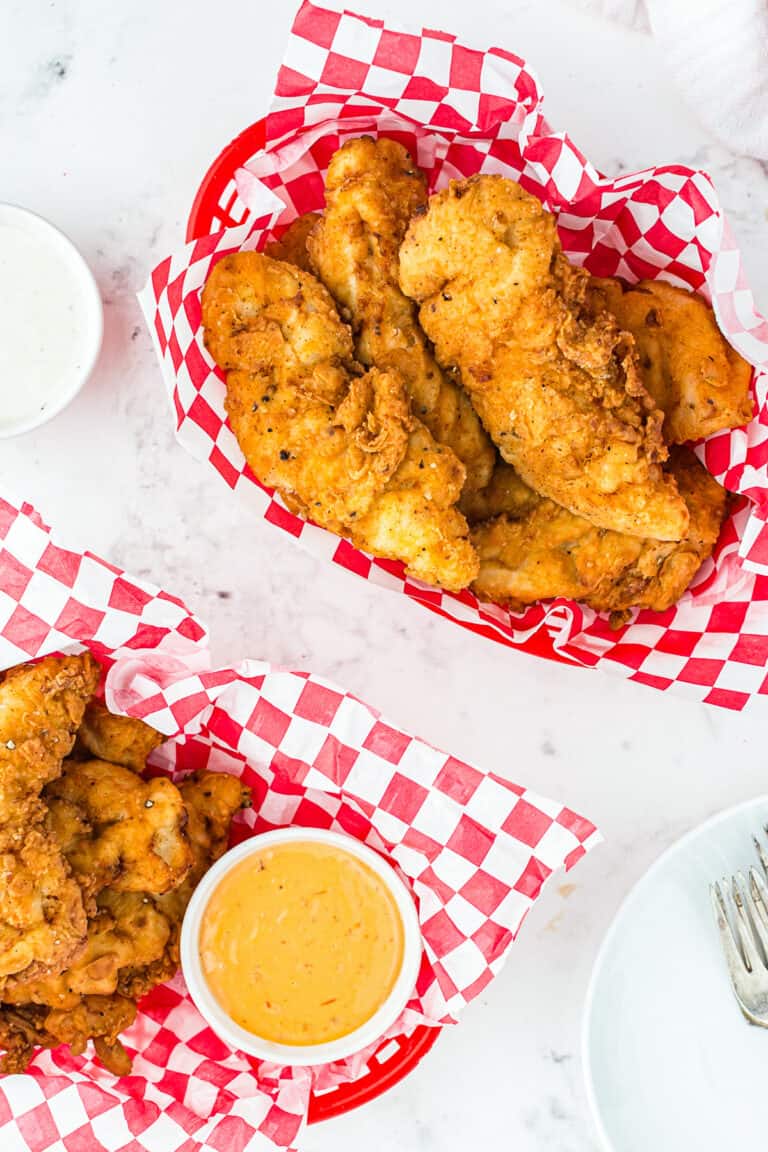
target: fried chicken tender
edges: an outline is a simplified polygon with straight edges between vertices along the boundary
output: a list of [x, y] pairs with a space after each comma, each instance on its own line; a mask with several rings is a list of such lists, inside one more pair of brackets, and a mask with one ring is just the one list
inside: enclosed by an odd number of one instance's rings
[[741, 426], [753, 419], [753, 403], [749, 393], [752, 368], [727, 342], [718, 328], [712, 309], [696, 294], [660, 281], [643, 281], [633, 287], [615, 278], [592, 278], [589, 283], [588, 302], [596, 314], [605, 309], [614, 315], [621, 328], [632, 334], [637, 348], [643, 382], [659, 408], [665, 413], [664, 434], [669, 443], [681, 443], [705, 437], [719, 430]]
[[171, 925], [168, 919], [154, 904], [150, 894], [137, 892], [119, 892], [108, 888], [99, 895], [96, 913], [89, 920], [87, 937], [84, 947], [70, 966], [60, 974], [24, 982], [9, 980], [3, 992], [3, 1003], [18, 1005], [33, 1003], [66, 1010], [76, 1008], [82, 996], [90, 995], [110, 995], [117, 991], [120, 971], [150, 964], [163, 958], [171, 933]]
[[14, 851], [0, 855], [0, 991], [7, 977], [17, 972], [29, 978], [42, 970], [60, 970], [78, 949], [86, 933], [86, 914], [80, 890], [58, 848], [38, 827], [32, 827]]
[[434, 440], [424, 425], [413, 417], [404, 385], [398, 373], [372, 370], [361, 376], [353, 357], [351, 332], [340, 320], [327, 290], [311, 275], [258, 253], [244, 252], [222, 258], [209, 276], [202, 299], [206, 347], [227, 374], [226, 407], [233, 430], [247, 461], [261, 482], [280, 491], [291, 508], [380, 557], [403, 560], [410, 575], [453, 590], [466, 587], [479, 568], [464, 518], [455, 506], [464, 480], [464, 468], [452, 451]]
[[93, 1041], [96, 1053], [104, 1067], [116, 1076], [129, 1075], [133, 1063], [119, 1038], [119, 1034], [134, 1023], [137, 1010], [136, 1003], [130, 999], [116, 994], [109, 996], [85, 996], [74, 1009], [49, 1011], [45, 1019], [45, 1028], [55, 1042], [51, 1046], [67, 1043], [75, 1055], [81, 1054], [85, 1049], [89, 1040]]
[[453, 184], [430, 199], [427, 213], [412, 222], [400, 252], [400, 280], [405, 293], [421, 303], [420, 320], [443, 368], [457, 367], [479, 416], [505, 459], [532, 488], [600, 527], [640, 537], [681, 540], [688, 529], [688, 512], [672, 478], [660, 466], [668, 454], [661, 436], [662, 417], [640, 381], [632, 340], [606, 312], [592, 319], [583, 304], [588, 275], [570, 265], [559, 247], [555, 218], [517, 184], [500, 176], [481, 175]]
[[[752, 402], [748, 392], [752, 367], [733, 350], [719, 331], [711, 309], [701, 297], [662, 282], [644, 281], [632, 289], [622, 280], [590, 278], [587, 300], [592, 312], [609, 311], [634, 338], [640, 359], [638, 368], [642, 382], [665, 415], [664, 434], [668, 442], [679, 443], [704, 437], [720, 429], [741, 425], [752, 418]], [[540, 499], [502, 459], [498, 457], [489, 486], [461, 503], [471, 526], [505, 513], [516, 521]]]
[[39, 817], [43, 809], [40, 794], [42, 787], [60, 773], [62, 761], [70, 752], [85, 708], [98, 683], [98, 667], [89, 654], [67, 657], [47, 657], [35, 664], [17, 666], [0, 675], [0, 848], [12, 847], [24, 834], [29, 823]]
[[50, 1010], [47, 1006], [31, 1005], [16, 1007], [0, 1006], [0, 1047], [6, 1050], [0, 1061], [0, 1073], [21, 1073], [25, 1071], [37, 1047], [55, 1048], [64, 1043], [69, 1044], [74, 1054], [81, 1054], [91, 1038], [102, 1064], [116, 1076], [127, 1075], [131, 1069], [131, 1061], [119, 1039], [119, 1033], [132, 1024], [136, 1015], [136, 1004], [131, 1000], [118, 995], [110, 996], [90, 996], [82, 998], [75, 1008], [66, 1010]]
[[163, 742], [163, 735], [141, 721], [130, 717], [113, 714], [101, 703], [92, 701], [88, 706], [78, 732], [73, 755], [85, 759], [94, 758], [129, 768], [137, 772], [143, 771], [149, 754]]
[[195, 887], [207, 870], [226, 851], [232, 819], [237, 811], [249, 808], [251, 804], [251, 789], [235, 776], [227, 773], [202, 770], [191, 773], [178, 784], [188, 815], [188, 834], [193, 856], [193, 864], [186, 882]]
[[48, 809], [47, 826], [58, 843], [88, 901], [108, 885], [115, 892], [135, 892], [162, 893], [178, 886], [192, 866], [192, 853], [186, 833], [187, 812], [179, 789], [166, 777], [157, 777], [146, 781], [128, 768], [96, 759], [85, 761], [66, 761], [61, 777], [49, 785], [45, 793]]
[[481, 558], [481, 570], [473, 589], [480, 598], [517, 608], [541, 600], [562, 597], [578, 600], [600, 611], [613, 613], [612, 624], [619, 626], [633, 607], [662, 611], [678, 600], [716, 544], [726, 511], [727, 494], [689, 450], [676, 449], [669, 464], [690, 514], [688, 533], [680, 543], [638, 538], [600, 529], [549, 500], [541, 498], [517, 520], [502, 515], [475, 527], [472, 538]]
[[289, 263], [306, 272], [312, 272], [309, 255], [307, 248], [307, 238], [314, 227], [321, 217], [321, 213], [307, 213], [296, 218], [288, 227], [279, 239], [268, 244], [264, 250], [265, 255], [277, 260]]
[[326, 209], [305, 240], [313, 269], [352, 324], [357, 358], [364, 366], [400, 372], [412, 401], [414, 413], [422, 420], [437, 441], [450, 447], [466, 467], [464, 494], [477, 492], [488, 484], [495, 459], [494, 448], [468, 398], [459, 385], [442, 372], [418, 323], [416, 305], [401, 292], [398, 279], [399, 249], [413, 214], [427, 206], [426, 180], [404, 147], [392, 140], [363, 137], [348, 141], [331, 159], [326, 180]]
[[[67, 1042], [75, 1053], [82, 1052], [91, 1038], [102, 1063], [116, 1075], [128, 1075], [132, 1062], [117, 1036], [134, 1021], [136, 1000], [178, 971], [181, 921], [194, 889], [210, 865], [226, 850], [233, 814], [250, 803], [250, 790], [230, 774], [201, 771], [186, 778], [177, 788], [187, 814], [189, 868], [173, 888], [160, 894], [150, 891], [119, 891], [114, 883], [100, 891], [94, 902], [85, 943], [66, 970], [23, 981], [12, 978], [6, 982], [0, 1012], [0, 1047], [6, 1048], [0, 1071], [24, 1072], [36, 1046], [54, 1047]], [[85, 765], [69, 762], [66, 771], [87, 772], [77, 783], [90, 790], [87, 781], [96, 761]], [[132, 775], [127, 769], [116, 769], [118, 777]], [[97, 792], [104, 784], [97, 778], [94, 788]]]
[[85, 938], [86, 918], [81, 893], [56, 842], [49, 837], [44, 828], [45, 809], [40, 796], [41, 788], [59, 774], [63, 757], [70, 753], [83, 712], [98, 683], [98, 666], [88, 654], [66, 657], [47, 657], [36, 664], [15, 667], [0, 679], [0, 990], [5, 979], [16, 972], [32, 977], [41, 969], [61, 970]]
[[188, 815], [188, 833], [193, 855], [192, 867], [183, 883], [168, 893], [153, 898], [154, 905], [165, 917], [170, 927], [169, 937], [162, 956], [152, 961], [128, 966], [121, 971], [118, 986], [123, 995], [141, 997], [151, 988], [173, 976], [179, 966], [179, 950], [181, 923], [192, 893], [205, 873], [227, 848], [231, 822], [237, 811], [250, 806], [250, 790], [231, 774], [202, 771], [192, 774], [179, 784]]

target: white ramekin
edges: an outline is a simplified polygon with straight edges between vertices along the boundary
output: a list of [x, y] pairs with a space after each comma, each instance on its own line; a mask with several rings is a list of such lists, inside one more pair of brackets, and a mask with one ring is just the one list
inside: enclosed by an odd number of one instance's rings
[[31, 413], [10, 424], [0, 426], [0, 439], [10, 438], [30, 431], [49, 421], [63, 410], [81, 390], [94, 368], [100, 351], [103, 337], [103, 304], [94, 276], [81, 254], [67, 236], [47, 220], [31, 211], [12, 204], [0, 203], [0, 222], [22, 230], [46, 246], [49, 251], [65, 262], [80, 286], [84, 303], [83, 329], [82, 333], [83, 353], [82, 364], [77, 375], [66, 388], [62, 388], [42, 412]]
[[[415, 987], [421, 961], [422, 943], [420, 927], [413, 897], [389, 863], [366, 845], [347, 835], [318, 829], [291, 827], [254, 836], [225, 853], [204, 876], [192, 896], [183, 921], [180, 946], [182, 971], [190, 994], [198, 1010], [218, 1036], [232, 1047], [255, 1057], [285, 1065], [311, 1066], [342, 1059], [364, 1048], [382, 1036], [402, 1012]], [[330, 1042], [304, 1046], [279, 1044], [259, 1037], [235, 1023], [217, 1002], [206, 981], [199, 956], [199, 936], [203, 914], [213, 892], [226, 874], [234, 867], [249, 856], [280, 844], [297, 841], [336, 846], [362, 861], [383, 880], [395, 901], [402, 920], [404, 935], [403, 959], [399, 975], [389, 997], [369, 1020], [351, 1033]]]

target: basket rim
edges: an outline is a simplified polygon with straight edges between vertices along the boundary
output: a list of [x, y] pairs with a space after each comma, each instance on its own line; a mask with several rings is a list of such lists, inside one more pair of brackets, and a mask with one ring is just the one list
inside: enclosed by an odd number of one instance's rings
[[440, 1026], [419, 1025], [409, 1037], [386, 1040], [380, 1046], [377, 1052], [394, 1042], [398, 1044], [398, 1053], [393, 1055], [384, 1063], [376, 1066], [375, 1070], [356, 1080], [319, 1095], [310, 1094], [307, 1123], [315, 1124], [349, 1112], [379, 1097], [408, 1076], [433, 1046], [442, 1030]]
[[186, 242], [192, 242], [210, 234], [215, 209], [219, 207], [219, 197], [234, 174], [235, 170], [256, 154], [266, 142], [266, 117], [262, 117], [246, 128], [230, 141], [214, 159], [204, 174], [191, 205], [186, 231]]

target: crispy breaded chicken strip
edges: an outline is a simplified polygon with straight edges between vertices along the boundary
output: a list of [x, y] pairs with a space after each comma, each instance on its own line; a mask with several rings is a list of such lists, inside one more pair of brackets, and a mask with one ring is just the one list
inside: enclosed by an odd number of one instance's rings
[[[752, 369], [727, 342], [717, 326], [712, 310], [700, 296], [661, 282], [644, 281], [632, 288], [621, 280], [590, 278], [587, 299], [590, 309], [596, 313], [606, 310], [612, 313], [621, 327], [634, 337], [639, 357], [638, 371], [643, 384], [665, 415], [664, 436], [669, 443], [682, 443], [704, 437], [720, 429], [742, 425], [751, 419], [753, 406], [748, 390]], [[462, 508], [471, 525], [504, 513], [517, 520], [528, 501], [537, 497], [508, 464], [498, 458], [489, 484], [485, 489], [462, 501]]]
[[153, 898], [154, 907], [164, 915], [170, 927], [169, 936], [161, 956], [151, 961], [129, 965], [121, 970], [118, 982], [119, 991], [125, 995], [138, 998], [158, 983], [170, 978], [179, 968], [179, 948], [181, 924], [192, 893], [207, 870], [225, 851], [228, 844], [231, 822], [237, 811], [250, 806], [250, 790], [232, 775], [203, 770], [192, 774], [179, 784], [188, 815], [188, 833], [193, 855], [193, 865], [184, 882], [171, 892]]
[[55, 1048], [64, 1043], [69, 1044], [74, 1054], [79, 1055], [84, 1051], [89, 1040], [93, 1039], [95, 1050], [103, 1065], [116, 1076], [127, 1075], [131, 1069], [131, 1061], [119, 1039], [119, 1033], [132, 1024], [136, 1015], [136, 1004], [131, 1000], [116, 994], [111, 996], [85, 996], [72, 1009], [52, 1009], [42, 1005], [0, 1006], [0, 1047], [6, 1050], [0, 1061], [0, 1072], [17, 1074], [25, 1071], [33, 1055], [36, 1046]]
[[186, 833], [187, 814], [179, 789], [167, 777], [157, 777], [146, 781], [128, 768], [93, 759], [86, 761], [67, 760], [61, 777], [49, 785], [45, 793], [48, 809], [47, 826], [58, 843], [87, 899], [91, 898], [109, 885], [114, 892], [144, 892], [160, 894], [178, 886], [192, 866], [192, 853]]
[[19, 665], [0, 675], [0, 849], [11, 847], [26, 831], [30, 823], [42, 815], [41, 788], [60, 773], [62, 761], [70, 752], [87, 703], [97, 686], [99, 673], [97, 664], [88, 653], [69, 657], [47, 657], [35, 664]]
[[131, 1072], [132, 1062], [118, 1035], [133, 1024], [137, 1010], [135, 1001], [117, 994], [108, 996], [90, 995], [83, 997], [75, 1009], [54, 1009], [45, 1016], [45, 1029], [55, 1042], [46, 1046], [54, 1047], [65, 1042], [76, 1056], [85, 1050], [89, 1040], [93, 1041], [96, 1054], [106, 1069], [116, 1076], [126, 1076]]
[[178, 971], [180, 930], [183, 916], [194, 889], [208, 868], [226, 850], [232, 816], [250, 803], [250, 790], [230, 774], [201, 771], [186, 778], [178, 787], [188, 818], [191, 866], [181, 882], [161, 896], [151, 892], [118, 891], [115, 886], [104, 888], [96, 898], [83, 947], [65, 971], [24, 981], [8, 980], [0, 1007], [0, 1046], [7, 1050], [0, 1063], [1, 1072], [22, 1072], [27, 1066], [36, 1046], [54, 1047], [67, 1042], [75, 1053], [82, 1052], [91, 1038], [103, 1064], [117, 1075], [127, 1075], [132, 1064], [117, 1035], [132, 1023], [136, 1013], [135, 1000]]
[[140, 720], [110, 713], [103, 704], [93, 701], [88, 706], [78, 731], [73, 754], [84, 759], [93, 758], [124, 766], [138, 772], [144, 771], [149, 754], [163, 742], [163, 735]]
[[351, 332], [340, 320], [328, 291], [312, 276], [288, 264], [249, 251], [224, 257], [212, 270], [202, 296], [206, 347], [227, 374], [226, 407], [233, 430], [247, 461], [261, 482], [278, 490], [292, 507], [322, 526], [350, 538], [356, 546], [386, 558], [403, 560], [410, 575], [450, 589], [464, 588], [477, 574], [477, 560], [468, 538], [467, 523], [455, 506], [464, 480], [464, 468], [451, 450], [435, 441], [423, 424], [412, 416], [406, 390], [398, 373], [371, 370], [362, 377], [353, 358]]
[[712, 309], [700, 296], [662, 281], [643, 281], [633, 287], [615, 278], [590, 278], [588, 294], [589, 305], [597, 314], [604, 308], [615, 316], [620, 326], [634, 336], [639, 358], [641, 375], [646, 388], [665, 415], [664, 434], [669, 443], [680, 443], [705, 437], [719, 430], [744, 425], [752, 419], [753, 403], [748, 390], [753, 369], [727, 342], [718, 328]]
[[33, 974], [43, 968], [62, 969], [85, 938], [86, 916], [80, 891], [56, 842], [44, 830], [44, 806], [40, 798], [41, 788], [59, 774], [63, 757], [70, 752], [84, 709], [99, 680], [98, 665], [88, 654], [66, 657], [47, 657], [36, 664], [14, 667], [0, 679], [0, 989], [5, 978], [15, 973]]
[[99, 895], [97, 912], [89, 920], [87, 938], [83, 949], [65, 971], [53, 976], [43, 976], [28, 982], [9, 981], [3, 992], [3, 1003], [18, 1005], [32, 1003], [67, 1010], [75, 1008], [83, 995], [111, 995], [117, 990], [120, 970], [149, 964], [163, 957], [170, 936], [171, 928], [169, 921], [155, 906], [149, 894], [134, 892], [117, 892], [108, 888]]
[[267, 245], [264, 250], [265, 255], [277, 260], [289, 263], [307, 272], [312, 272], [307, 245], [307, 238], [314, 227], [321, 217], [320, 213], [305, 213], [294, 220], [277, 240]]
[[16, 973], [30, 978], [41, 971], [60, 971], [76, 952], [85, 936], [87, 922], [81, 891], [58, 847], [36, 824], [29, 829], [12, 852], [0, 853], [0, 991], [7, 977]]
[[669, 464], [690, 513], [689, 530], [679, 543], [642, 539], [600, 529], [549, 500], [542, 498], [516, 520], [502, 515], [475, 527], [471, 535], [481, 557], [481, 571], [472, 588], [480, 598], [516, 608], [541, 600], [562, 597], [578, 600], [600, 611], [614, 613], [613, 624], [622, 623], [626, 613], [635, 607], [663, 611], [678, 600], [716, 544], [726, 511], [727, 494], [688, 449], [676, 449]]
[[588, 275], [570, 265], [560, 249], [555, 218], [517, 184], [500, 176], [481, 175], [453, 184], [430, 199], [428, 213], [412, 222], [399, 256], [403, 291], [421, 303], [420, 320], [443, 367], [456, 366], [482, 420], [505, 458], [531, 487], [598, 526], [640, 537], [680, 540], [687, 530], [688, 513], [673, 479], [660, 468], [667, 452], [661, 437], [662, 416], [641, 384], [631, 340], [606, 312], [592, 321], [582, 304]]
[[229, 773], [199, 770], [185, 777], [178, 785], [188, 814], [188, 833], [193, 855], [193, 865], [186, 882], [194, 887], [208, 869], [226, 850], [232, 821], [237, 812], [251, 807], [251, 790], [239, 778]]
[[364, 365], [385, 371], [396, 369], [403, 377], [415, 411], [438, 442], [449, 446], [466, 467], [465, 494], [472, 494], [488, 485], [495, 457], [493, 446], [466, 394], [457, 383], [442, 372], [418, 323], [416, 305], [399, 289], [398, 252], [413, 214], [427, 206], [426, 180], [405, 148], [393, 140], [364, 137], [348, 141], [331, 159], [326, 180], [326, 209], [305, 240], [312, 267], [352, 325], [357, 359]]

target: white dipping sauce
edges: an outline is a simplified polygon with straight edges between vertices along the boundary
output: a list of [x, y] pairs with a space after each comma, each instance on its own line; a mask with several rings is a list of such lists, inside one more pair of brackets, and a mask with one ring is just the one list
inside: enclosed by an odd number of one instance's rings
[[65, 237], [45, 221], [22, 210], [0, 204], [0, 436], [34, 427], [56, 413], [75, 395], [92, 368], [100, 347], [102, 322], [101, 303], [92, 276], [79, 254]]

